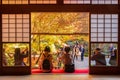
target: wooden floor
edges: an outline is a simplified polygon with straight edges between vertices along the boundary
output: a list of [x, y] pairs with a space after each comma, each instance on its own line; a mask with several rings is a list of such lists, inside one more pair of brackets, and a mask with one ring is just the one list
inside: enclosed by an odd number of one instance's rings
[[20, 76], [0, 76], [0, 80], [120, 80], [120, 75], [111, 75], [113, 76], [110, 75], [106, 75], [108, 76], [104, 75], [95, 75], [81, 74], [70, 74], [72, 73], [68, 74], [56, 74], [46, 73], [43, 73], [39, 74], [28, 75]]

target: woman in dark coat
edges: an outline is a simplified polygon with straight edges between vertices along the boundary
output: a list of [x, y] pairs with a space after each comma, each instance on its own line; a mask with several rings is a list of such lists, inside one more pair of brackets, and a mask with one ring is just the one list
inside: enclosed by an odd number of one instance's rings
[[117, 65], [117, 49], [114, 49], [111, 54], [110, 60], [109, 63], [111, 65]]

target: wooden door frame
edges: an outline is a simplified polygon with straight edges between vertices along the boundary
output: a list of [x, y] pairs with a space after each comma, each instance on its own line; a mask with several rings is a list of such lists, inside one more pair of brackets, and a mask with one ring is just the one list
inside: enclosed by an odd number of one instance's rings
[[[0, 62], [2, 62], [2, 42], [3, 44], [2, 39], [2, 14], [29, 14], [30, 16], [31, 12], [89, 12], [91, 14], [118, 14], [118, 21], [119, 19], [118, 28], [119, 32], [118, 33], [118, 42], [119, 40], [118, 44], [120, 44], [120, 4], [120, 0], [118, 0], [119, 2], [119, 4], [114, 5], [108, 4], [99, 5], [97, 4], [98, 5], [90, 4], [63, 4], [63, 0], [57, 0], [57, 4], [38, 4], [34, 5], [30, 4], [20, 5], [3, 5], [5, 4], [0, 5], [0, 33], [1, 31], [0, 36], [1, 36], [0, 41], [0, 50], [1, 48], [0, 55]], [[3, 68], [2, 63], [0, 63], [0, 73], [1, 71], [0, 75], [16, 75], [31, 74], [31, 66], [26, 67], [22, 68], [24, 67], [4, 67]], [[120, 74], [120, 56], [119, 54], [118, 57], [118, 66], [116, 67], [94, 67], [90, 66], [89, 69], [90, 70], [89, 74]], [[120, 48], [120, 45], [118, 45], [118, 48]], [[118, 51], [118, 54], [120, 53], [120, 51]], [[31, 21], [30, 24], [29, 24], [31, 27]], [[89, 47], [91, 48], [90, 45]], [[31, 20], [31, 16], [30, 19]], [[31, 32], [31, 29], [30, 30]], [[31, 39], [30, 40], [31, 42]], [[31, 44], [30, 45], [31, 47]]]

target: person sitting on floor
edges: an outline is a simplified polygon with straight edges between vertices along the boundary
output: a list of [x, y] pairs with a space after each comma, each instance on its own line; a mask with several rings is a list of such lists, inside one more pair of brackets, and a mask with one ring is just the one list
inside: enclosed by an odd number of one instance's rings
[[70, 47], [66, 46], [65, 48], [65, 52], [63, 56], [63, 61], [65, 68], [65, 72], [74, 72], [74, 67], [73, 60], [72, 56], [70, 52]]
[[52, 55], [50, 53], [50, 47], [48, 46], [46, 46], [43, 53], [41, 55], [40, 61], [40, 65], [39, 65], [43, 73], [44, 72], [51, 72], [53, 67], [52, 60]]

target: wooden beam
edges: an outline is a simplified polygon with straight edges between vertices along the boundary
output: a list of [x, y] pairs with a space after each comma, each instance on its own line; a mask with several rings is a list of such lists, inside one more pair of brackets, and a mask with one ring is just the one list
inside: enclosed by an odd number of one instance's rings
[[70, 4], [63, 5], [51, 4], [52, 5], [48, 4], [50, 5], [44, 4], [40, 5], [2, 5], [0, 6], [1, 8], [1, 12], [4, 13], [23, 13], [38, 12], [84, 12], [99, 13], [104, 13], [102, 14], [107, 13], [111, 14], [116, 13], [118, 13], [119, 9], [118, 10], [118, 5], [77, 5], [75, 4], [76, 5], [73, 4], [68, 5]]

